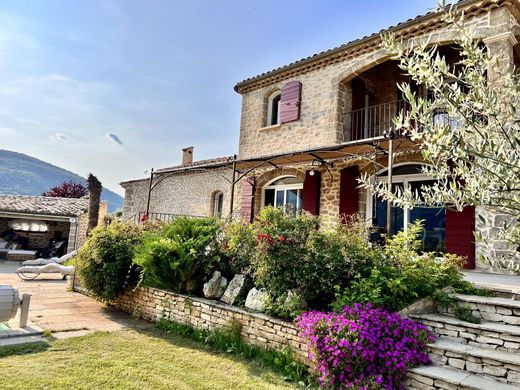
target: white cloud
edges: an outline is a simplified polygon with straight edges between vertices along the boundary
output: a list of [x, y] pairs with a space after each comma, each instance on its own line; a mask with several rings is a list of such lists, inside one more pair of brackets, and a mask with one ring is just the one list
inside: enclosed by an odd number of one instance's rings
[[59, 141], [68, 141], [69, 139], [69, 138], [66, 134], [59, 132], [58, 132], [51, 136], [51, 139]]

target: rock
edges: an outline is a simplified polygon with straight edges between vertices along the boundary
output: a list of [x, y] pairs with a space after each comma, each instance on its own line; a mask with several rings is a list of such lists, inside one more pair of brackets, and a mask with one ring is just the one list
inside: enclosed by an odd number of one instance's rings
[[246, 308], [257, 311], [263, 311], [264, 309], [267, 293], [265, 289], [258, 289], [254, 288], [249, 291], [247, 296], [245, 304]]
[[203, 284], [203, 293], [206, 298], [220, 298], [226, 289], [227, 283], [227, 279], [221, 275], [220, 271], [214, 271], [212, 278], [208, 282]]
[[237, 297], [243, 293], [244, 286], [245, 282], [245, 276], [241, 274], [236, 274], [233, 278], [229, 284], [222, 297], [221, 301], [228, 304], [233, 305]]

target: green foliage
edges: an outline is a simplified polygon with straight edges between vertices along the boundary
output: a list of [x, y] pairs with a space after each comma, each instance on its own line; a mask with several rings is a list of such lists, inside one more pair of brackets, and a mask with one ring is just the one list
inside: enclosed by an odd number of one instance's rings
[[286, 381], [295, 382], [303, 386], [312, 382], [312, 380], [308, 375], [306, 367], [302, 364], [294, 360], [290, 348], [286, 348], [281, 352], [275, 350], [252, 345], [243, 341], [241, 337], [241, 327], [240, 323], [231, 321], [228, 326], [220, 329], [212, 330], [203, 330], [195, 328], [190, 325], [172, 322], [162, 319], [155, 325], [159, 329], [201, 342], [218, 350], [230, 354], [237, 355], [260, 362], [264, 365], [273, 369], [281, 374]]
[[[374, 255], [366, 239], [367, 233], [365, 225], [356, 221], [348, 225], [338, 225], [329, 230], [319, 229], [319, 219], [309, 215], [291, 215], [278, 208], [268, 207], [261, 211], [257, 218], [252, 224], [234, 223], [226, 230], [224, 247], [225, 252], [231, 259], [235, 272], [241, 272], [250, 275], [257, 286], [266, 288], [269, 295], [268, 310], [270, 314], [291, 318], [305, 307], [305, 302], [311, 308], [326, 308], [335, 295], [334, 285], [347, 286], [356, 274], [365, 275], [371, 268]], [[293, 298], [286, 302], [288, 291], [296, 292], [299, 298]]]
[[195, 289], [199, 287], [203, 279], [208, 276], [218, 263], [220, 259], [217, 239], [220, 228], [218, 220], [211, 218], [196, 218], [183, 217], [175, 219], [172, 223], [165, 225], [162, 231], [152, 232], [144, 237], [142, 246], [138, 248], [133, 261], [144, 269], [144, 283], [156, 287], [170, 289], [181, 292], [191, 290], [190, 285]]
[[138, 281], [137, 270], [132, 265], [132, 259], [136, 248], [140, 243], [144, 227], [123, 223], [114, 223], [108, 226], [101, 226], [94, 229], [90, 238], [80, 250], [76, 258], [76, 268], [82, 285], [98, 298], [106, 300], [110, 300], [123, 292], [125, 288]]
[[270, 295], [267, 295], [264, 312], [269, 315], [278, 316], [284, 318], [295, 318], [299, 316], [307, 307], [306, 303], [303, 299], [298, 293], [286, 292], [273, 299]]
[[350, 306], [356, 303], [371, 303], [389, 310], [398, 311], [417, 300], [431, 295], [436, 291], [445, 287], [457, 284], [463, 279], [459, 271], [463, 261], [460, 257], [447, 255], [440, 259], [431, 253], [418, 254], [420, 224], [412, 224], [409, 230], [400, 232], [390, 239], [382, 249], [374, 248], [376, 252], [381, 252], [367, 276], [358, 274], [349, 286], [345, 288], [336, 287], [336, 296], [332, 306], [335, 310], [339, 310], [346, 305]]
[[439, 290], [432, 295], [438, 305], [442, 308], [446, 310], [451, 308], [455, 317], [463, 321], [474, 323], [480, 323], [480, 319], [473, 316], [472, 311], [469, 307], [463, 304], [459, 301], [455, 299], [451, 296], [444, 290]]

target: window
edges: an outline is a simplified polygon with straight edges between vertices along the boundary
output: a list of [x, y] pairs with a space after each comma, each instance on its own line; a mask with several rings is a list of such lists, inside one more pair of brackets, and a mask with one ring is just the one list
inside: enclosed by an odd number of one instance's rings
[[222, 216], [223, 202], [223, 194], [221, 191], [217, 191], [219, 192], [214, 193], [213, 200], [213, 216], [216, 217], [220, 217]]
[[263, 205], [268, 206], [283, 207], [288, 213], [295, 214], [301, 212], [302, 204], [302, 196], [303, 182], [295, 176], [289, 176], [285, 177], [279, 178], [263, 188]]
[[[443, 252], [445, 248], [446, 227], [446, 211], [444, 207], [419, 206], [411, 208], [392, 207], [391, 214], [392, 229], [391, 234], [395, 234], [399, 231], [407, 228], [407, 226], [417, 220], [423, 220], [423, 225], [424, 229], [422, 238], [422, 249], [426, 251], [432, 251]], [[394, 168], [393, 173], [393, 184], [392, 186], [394, 191], [400, 187], [410, 186], [411, 190], [420, 193], [422, 185], [430, 185], [435, 182], [421, 172], [421, 166], [417, 164], [406, 164]], [[374, 225], [384, 229], [386, 226], [386, 218], [387, 202], [379, 197], [374, 197], [370, 194], [368, 195], [373, 199], [367, 203], [372, 206], [368, 211]], [[387, 170], [377, 176], [382, 180], [386, 180], [387, 174]]]
[[281, 92], [277, 91], [270, 96], [268, 102], [268, 109], [267, 126], [276, 125], [280, 123], [280, 110]]

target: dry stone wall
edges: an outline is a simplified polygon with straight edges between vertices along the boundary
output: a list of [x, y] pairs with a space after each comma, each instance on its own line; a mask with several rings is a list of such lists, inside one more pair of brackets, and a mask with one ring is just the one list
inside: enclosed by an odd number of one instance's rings
[[114, 304], [118, 309], [147, 320], [156, 322], [162, 319], [191, 325], [198, 329], [212, 330], [228, 326], [233, 320], [241, 324], [241, 334], [244, 341], [261, 347], [272, 348], [280, 351], [287, 347], [290, 347], [296, 359], [310, 366], [307, 356], [307, 346], [301, 340], [293, 323], [280, 320], [260, 314], [251, 312], [219, 302], [196, 297], [190, 297], [154, 288], [139, 288], [134, 291], [127, 292], [115, 300]]

